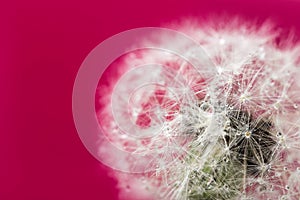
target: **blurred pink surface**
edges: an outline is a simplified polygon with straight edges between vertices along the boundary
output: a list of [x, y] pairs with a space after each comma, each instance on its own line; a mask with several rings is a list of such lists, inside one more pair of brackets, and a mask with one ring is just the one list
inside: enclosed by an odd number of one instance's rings
[[161, 1], [79, 1], [36, 1], [7, 1], [0, 6], [0, 89], [1, 93], [0, 104], [0, 131], [1, 135], [0, 144], [0, 200], [7, 200], [21, 199], [26, 200], [42, 200], [63, 199], [82, 200], [117, 199], [118, 192], [115, 188], [115, 181], [110, 178], [108, 174], [109, 170], [90, 155], [82, 144], [77, 134], [72, 117], [72, 90], [76, 74], [83, 60], [94, 47], [107, 38], [122, 31], [137, 27], [156, 26], [178, 20], [183, 17], [191, 17], [203, 16], [224, 11], [230, 14], [240, 14], [250, 18], [257, 17], [261, 19], [272, 17], [283, 27], [295, 26], [296, 30], [300, 30], [300, 1], [294, 1], [235, 1], [201, 1], [197, 0], [173, 1], [169, 0]]

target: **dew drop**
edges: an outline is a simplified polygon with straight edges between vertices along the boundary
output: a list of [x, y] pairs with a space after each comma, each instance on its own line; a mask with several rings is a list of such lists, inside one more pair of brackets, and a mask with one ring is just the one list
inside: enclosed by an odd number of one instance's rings
[[286, 195], [282, 195], [280, 199], [281, 200], [287, 200], [288, 199]]
[[285, 187], [286, 190], [289, 190], [290, 188], [287, 184]]
[[226, 185], [224, 186], [225, 190], [228, 190], [229, 189], [228, 185]]
[[251, 136], [251, 132], [250, 131], [246, 131], [245, 133], [245, 137], [248, 138], [252, 137]]
[[282, 134], [281, 132], [277, 132], [276, 137], [279, 138], [283, 135]]

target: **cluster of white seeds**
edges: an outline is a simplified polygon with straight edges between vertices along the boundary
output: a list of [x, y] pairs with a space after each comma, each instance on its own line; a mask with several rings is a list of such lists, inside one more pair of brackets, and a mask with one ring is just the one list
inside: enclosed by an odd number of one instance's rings
[[[208, 22], [188, 21], [167, 26], [186, 34], [195, 40], [200, 45], [214, 65], [209, 73], [193, 66], [181, 57], [168, 52], [159, 52], [152, 50], [133, 52], [125, 56], [119, 65], [125, 69], [134, 69], [128, 77], [123, 79], [122, 87], [112, 87], [111, 98], [121, 99], [131, 86], [143, 79], [155, 80], [157, 85], [151, 86], [144, 85], [127, 97], [131, 103], [129, 107], [121, 105], [119, 109], [126, 108], [127, 117], [140, 128], [140, 133], [128, 125], [126, 132], [132, 129], [132, 135], [145, 134], [143, 138], [123, 136], [124, 128], [119, 128], [109, 110], [111, 105], [106, 106], [108, 111], [99, 115], [99, 121], [106, 119], [104, 129], [109, 139], [122, 149], [134, 153], [151, 154], [147, 163], [151, 171], [139, 174], [116, 172], [115, 175], [119, 182], [120, 198], [141, 200], [160, 199], [180, 200], [187, 199], [195, 200], [240, 199], [281, 199], [300, 200], [300, 111], [298, 106], [300, 102], [300, 46], [292, 42], [291, 38], [284, 38], [279, 30], [269, 23], [259, 24], [235, 18], [228, 22], [213, 20]], [[162, 67], [153, 69], [151, 74], [138, 71], [144, 66], [134, 67], [144, 63], [159, 63]], [[180, 41], [169, 41], [167, 37], [158, 42], [171, 43], [179, 48], [184, 48]], [[128, 171], [135, 166], [135, 161], [125, 158], [124, 165], [128, 166]], [[192, 53], [194, 49], [186, 49], [186, 54]], [[115, 104], [119, 101], [111, 101]]]

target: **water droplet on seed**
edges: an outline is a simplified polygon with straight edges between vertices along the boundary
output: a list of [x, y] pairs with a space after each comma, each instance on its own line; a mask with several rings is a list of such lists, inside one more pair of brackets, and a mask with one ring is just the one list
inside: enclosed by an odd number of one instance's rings
[[289, 190], [290, 188], [287, 184], [285, 187], [286, 190]]

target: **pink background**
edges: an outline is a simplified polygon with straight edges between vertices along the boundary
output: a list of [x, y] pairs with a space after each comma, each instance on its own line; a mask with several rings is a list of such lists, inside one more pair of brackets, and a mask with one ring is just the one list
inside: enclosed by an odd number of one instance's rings
[[137, 27], [154, 26], [180, 19], [180, 17], [205, 15], [215, 12], [226, 11], [231, 14], [238, 13], [251, 18], [256, 17], [264, 18], [271, 16], [283, 26], [293, 25], [300, 31], [300, 4], [295, 1], [278, 1], [270, 0], [259, 3], [261, 1], [215, 1], [189, 1], [159, 0], [145, 1], [113, 1], [89, 0], [67, 1], [57, 0], [45, 1], [29, 0], [27, 1], [11, 1], [0, 6], [0, 89], [1, 93], [0, 104], [0, 200], [7, 200], [21, 199], [26, 200], [44, 200], [63, 199], [82, 200], [117, 199], [116, 182], [108, 176], [108, 169], [91, 156], [83, 146], [77, 134], [72, 117], [72, 89], [77, 71], [83, 60], [92, 49], [102, 41], [115, 34], [125, 30]]

